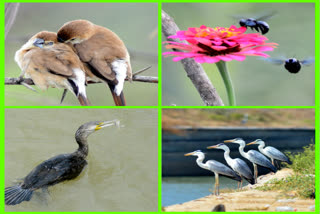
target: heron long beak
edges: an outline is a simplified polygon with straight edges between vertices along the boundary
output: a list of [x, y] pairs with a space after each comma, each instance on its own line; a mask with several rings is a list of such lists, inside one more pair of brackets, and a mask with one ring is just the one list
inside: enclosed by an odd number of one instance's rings
[[232, 139], [230, 140], [225, 140], [224, 143], [232, 143], [236, 140]]
[[245, 145], [249, 145], [256, 144], [256, 141], [252, 141], [254, 142], [251, 142]]
[[185, 156], [190, 156], [194, 154], [194, 152], [189, 153], [183, 155]]
[[113, 120], [111, 121], [105, 121], [101, 122], [96, 126], [95, 130], [98, 130], [102, 128], [108, 127], [114, 125], [118, 126], [119, 128], [120, 122], [119, 120]]
[[219, 148], [218, 147], [218, 145], [215, 145], [207, 147], [207, 149]]

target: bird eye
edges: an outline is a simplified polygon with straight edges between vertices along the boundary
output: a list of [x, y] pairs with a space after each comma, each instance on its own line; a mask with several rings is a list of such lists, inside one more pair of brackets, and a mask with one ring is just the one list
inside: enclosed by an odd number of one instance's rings
[[76, 38], [72, 38], [71, 41], [74, 41], [75, 39]]

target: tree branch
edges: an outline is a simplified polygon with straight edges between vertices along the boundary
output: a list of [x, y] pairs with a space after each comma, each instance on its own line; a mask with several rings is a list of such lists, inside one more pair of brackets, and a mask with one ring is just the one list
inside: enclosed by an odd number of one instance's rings
[[[5, 79], [5, 85], [22, 85], [22, 83], [24, 83], [28, 85], [34, 85], [34, 82], [29, 78], [25, 78], [21, 80], [19, 78], [15, 78], [10, 77], [6, 78]], [[132, 79], [133, 81], [149, 83], [158, 83], [158, 79], [157, 77], [143, 76], [134, 76]], [[102, 83], [102, 81], [96, 82], [89, 81], [88, 84]], [[128, 81], [128, 79], [125, 80]]]
[[[133, 81], [151, 83], [158, 83], [158, 79], [157, 77], [145, 76], [136, 76], [139, 74], [151, 68], [153, 66], [150, 66], [146, 67], [133, 73], [132, 80]], [[34, 85], [34, 83], [32, 79], [30, 78], [24, 78], [24, 79], [8, 77], [9, 78], [5, 78], [5, 85]], [[93, 81], [89, 81], [87, 82], [88, 84], [103, 83], [102, 81], [95, 82]], [[124, 80], [128, 81], [128, 77]]]
[[[196, 88], [205, 105], [210, 106], [224, 106], [223, 102], [215, 88], [210, 81], [207, 75], [200, 64], [194, 61], [194, 59], [189, 58], [180, 60], [186, 72], [188, 77], [189, 77]], [[179, 31], [178, 27], [172, 18], [166, 13], [162, 10], [162, 30], [163, 34], [167, 37], [173, 35], [175, 35], [177, 31]], [[166, 39], [169, 41], [173, 41], [181, 43], [182, 41], [175, 39]], [[178, 51], [177, 49], [173, 51]]]

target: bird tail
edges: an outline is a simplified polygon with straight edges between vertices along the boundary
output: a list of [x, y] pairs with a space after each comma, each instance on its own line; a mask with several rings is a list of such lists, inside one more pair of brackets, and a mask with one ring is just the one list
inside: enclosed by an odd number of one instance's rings
[[90, 106], [91, 104], [86, 96], [82, 94], [79, 94], [78, 97], [79, 103], [83, 106]]
[[117, 96], [117, 95], [114, 91], [115, 86], [111, 83], [108, 83], [108, 85], [112, 94], [113, 98], [114, 101], [116, 106], [126, 106], [126, 102], [124, 96], [123, 91], [121, 92], [119, 96]]
[[24, 201], [30, 201], [31, 198], [33, 193], [33, 190], [29, 189], [23, 189], [20, 184], [15, 186], [5, 188], [5, 204], [8, 205], [15, 205], [20, 203]]
[[255, 180], [253, 176], [249, 178], [246, 178], [246, 179], [250, 184], [254, 185], [255, 184]]
[[292, 164], [292, 161], [290, 161], [289, 157], [286, 162], [290, 165]]
[[270, 170], [271, 168], [271, 171], [275, 172], [273, 173], [277, 172], [277, 168], [270, 163], [269, 168]]

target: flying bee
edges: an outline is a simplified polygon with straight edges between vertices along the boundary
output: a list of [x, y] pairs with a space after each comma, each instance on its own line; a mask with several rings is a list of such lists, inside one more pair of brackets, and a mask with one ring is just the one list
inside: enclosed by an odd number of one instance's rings
[[270, 58], [263, 59], [277, 65], [284, 65], [285, 69], [289, 71], [287, 72], [294, 73], [294, 74], [297, 73], [301, 70], [302, 65], [307, 66], [312, 64], [315, 62], [314, 58], [310, 58], [312, 57], [302, 60], [301, 61], [295, 58], [282, 59]]
[[[262, 34], [266, 34], [269, 30], [269, 26], [267, 22], [264, 22], [267, 20], [273, 16], [274, 16], [275, 12], [270, 13], [265, 15], [263, 15], [257, 18], [247, 18], [241, 17], [241, 19], [239, 21], [240, 26], [245, 27], [249, 27], [253, 30], [255, 30], [258, 32], [262, 31], [261, 32]], [[239, 16], [238, 18], [240, 18]]]

